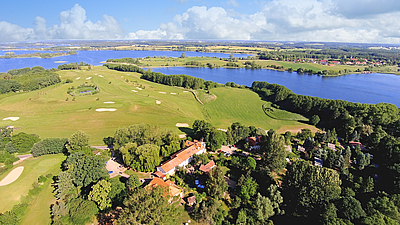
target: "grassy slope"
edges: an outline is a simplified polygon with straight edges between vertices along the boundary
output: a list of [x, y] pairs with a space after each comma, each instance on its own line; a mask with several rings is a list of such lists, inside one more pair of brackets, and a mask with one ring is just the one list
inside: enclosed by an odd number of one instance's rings
[[[63, 80], [70, 78], [75, 82], [67, 84], [61, 84], [36, 91], [0, 96], [0, 118], [15, 116], [21, 117], [18, 121], [0, 121], [0, 126], [12, 125], [18, 128], [15, 132], [37, 133], [41, 138], [56, 137], [68, 137], [77, 130], [82, 130], [91, 135], [90, 144], [97, 145], [103, 144], [102, 139], [107, 136], [113, 135], [116, 129], [138, 123], [144, 123], [162, 126], [173, 130], [177, 133], [182, 133], [174, 124], [179, 123], [185, 123], [192, 124], [195, 119], [207, 119], [201, 106], [195, 99], [192, 93], [188, 92], [181, 88], [167, 86], [139, 79], [139, 74], [131, 73], [125, 73], [106, 69], [105, 67], [95, 67], [90, 71], [59, 71]], [[264, 114], [261, 107], [264, 102], [254, 93], [249, 90], [243, 90], [227, 88], [219, 88], [211, 91], [219, 97], [205, 106], [213, 124], [222, 128], [228, 127], [230, 123], [238, 121], [244, 124], [262, 127], [266, 129], [293, 126], [302, 124], [292, 121], [285, 121], [273, 120]], [[86, 81], [99, 86], [101, 91], [97, 95], [76, 96], [74, 102], [72, 97], [66, 93], [68, 88], [72, 86], [76, 87]], [[117, 108], [116, 112], [95, 112], [96, 108]], [[136, 89], [139, 85], [144, 86], [143, 90]], [[105, 104], [106, 101], [112, 101], [116, 104]], [[156, 104], [156, 100], [161, 100], [162, 104]], [[92, 76], [90, 80], [85, 79]]]
[[[24, 166], [24, 170], [20, 177], [14, 182], [8, 185], [0, 187], [0, 199], [2, 200], [2, 204], [0, 204], [0, 212], [4, 212], [12, 209], [14, 205], [19, 203], [21, 196], [27, 195], [29, 190], [40, 175], [45, 175], [50, 173], [54, 175], [58, 174], [60, 172], [60, 168], [61, 162], [65, 159], [65, 155], [48, 155], [35, 158], [30, 158], [13, 167]], [[49, 205], [42, 205], [42, 209], [44, 208], [48, 214]], [[47, 188], [42, 191], [48, 193], [50, 192]], [[42, 192], [39, 196], [43, 194]], [[45, 195], [48, 197], [50, 195]]]
[[[216, 99], [205, 104], [204, 106], [211, 119], [212, 123], [220, 128], [225, 128], [234, 122], [239, 122], [246, 125], [252, 125], [266, 129], [274, 129], [276, 130], [282, 127], [289, 129], [300, 126], [307, 127], [312, 127], [295, 121], [287, 121], [271, 119], [270, 117], [266, 116], [262, 109], [262, 105], [266, 103], [255, 93], [247, 89], [243, 89], [223, 87], [221, 88], [216, 88], [211, 90], [210, 93], [216, 95]], [[305, 120], [307, 119], [297, 114], [292, 113], [280, 110], [276, 110], [275, 113], [281, 117], [289, 120], [292, 119]]]

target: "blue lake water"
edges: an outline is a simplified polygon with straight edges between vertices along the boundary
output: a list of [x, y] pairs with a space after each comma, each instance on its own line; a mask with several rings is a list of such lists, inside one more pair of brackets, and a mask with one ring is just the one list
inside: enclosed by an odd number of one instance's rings
[[216, 69], [202, 68], [172, 67], [168, 68], [153, 68], [153, 71], [168, 74], [184, 74], [220, 83], [233, 82], [242, 85], [251, 86], [253, 81], [265, 81], [270, 83], [274, 83], [282, 85], [288, 88], [297, 94], [313, 96], [331, 99], [339, 99], [353, 102], [368, 103], [377, 104], [375, 103], [385, 102], [394, 104], [400, 108], [400, 76], [388, 74], [356, 74], [334, 77], [326, 77], [314, 75], [303, 74], [299, 74], [295, 72], [283, 72], [272, 70], [263, 69], [259, 70], [233, 69], [220, 68]]
[[[11, 69], [18, 69], [28, 67], [41, 66], [46, 69], [55, 68], [61, 64], [56, 61], [67, 61], [63, 63], [79, 62], [83, 62], [88, 63], [95, 66], [102, 65], [101, 62], [105, 61], [112, 58], [122, 58], [126, 57], [137, 58], [143, 58], [148, 56], [152, 57], [155, 56], [180, 57], [183, 52], [181, 51], [77, 51], [77, 55], [61, 56], [47, 59], [37, 58], [22, 58], [0, 59], [0, 72], [6, 72]], [[187, 52], [185, 52], [186, 56], [191, 57], [200, 57], [202, 56], [224, 58], [228, 58], [230, 54], [218, 53]], [[28, 54], [38, 52], [45, 53], [49, 53], [50, 51], [17, 50], [15, 51], [9, 50], [11, 51], [0, 51], [0, 55], [5, 55], [6, 52], [13, 52], [16, 54]], [[244, 54], [232, 54], [236, 57], [246, 57], [250, 55]]]
[[[336, 77], [325, 77], [314, 75], [301, 74], [263, 69], [259, 70], [233, 69], [220, 68], [216, 69], [202, 68], [171, 67], [167, 68], [163, 68], [153, 68], [153, 71], [160, 72], [166, 74], [185, 74], [224, 84], [227, 82], [234, 82], [241, 85], [251, 86], [253, 81], [265, 81], [282, 85], [290, 89], [295, 93], [299, 94], [331, 99], [340, 99], [353, 102], [368, 103], [374, 103], [385, 102], [394, 104], [400, 108], [400, 76], [388, 74], [355, 74]], [[11, 69], [15, 69], [27, 67], [41, 66], [47, 69], [54, 68], [61, 64], [56, 61], [67, 61], [64, 63], [79, 62], [89, 63], [93, 65], [101, 65], [101, 62], [111, 58], [120, 58], [127, 57], [138, 58], [158, 56], [174, 57], [178, 57], [184, 52], [178, 51], [78, 51], [76, 55], [62, 56], [48, 59], [34, 58], [26, 58], [0, 59], [0, 72], [6, 72]], [[185, 52], [187, 57], [199, 57], [203, 56], [228, 58], [230, 54], [216, 53]], [[14, 54], [23, 54], [37, 52], [30, 50], [18, 50]], [[234, 54], [235, 57], [246, 57], [249, 55], [238, 54]], [[0, 51], [0, 55], [4, 55], [6, 51]]]

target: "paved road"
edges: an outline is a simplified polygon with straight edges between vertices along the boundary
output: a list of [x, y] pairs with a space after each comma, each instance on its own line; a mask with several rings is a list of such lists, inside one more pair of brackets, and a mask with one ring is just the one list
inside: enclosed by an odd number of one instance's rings
[[24, 159], [29, 158], [33, 156], [32, 154], [28, 154], [26, 155], [22, 155], [16, 156], [20, 159]]

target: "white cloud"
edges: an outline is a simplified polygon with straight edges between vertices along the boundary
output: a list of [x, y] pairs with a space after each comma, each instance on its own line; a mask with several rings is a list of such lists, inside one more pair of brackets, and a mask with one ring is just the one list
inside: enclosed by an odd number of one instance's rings
[[226, 4], [233, 7], [239, 7], [239, 3], [235, 0], [227, 0]]
[[[93, 22], [86, 17], [86, 11], [78, 4], [66, 11], [61, 12], [59, 18], [61, 23], [48, 27], [45, 19], [39, 16], [35, 19], [33, 28], [25, 28], [0, 20], [0, 41], [13, 41], [59, 39], [114, 39], [118, 38], [137, 39], [215, 39], [248, 40], [297, 41], [328, 41], [355, 42], [400, 43], [400, 24], [393, 21], [400, 21], [400, 2], [396, 0], [379, 1], [375, 0], [354, 0], [350, 2], [343, 0], [273, 0], [265, 2], [258, 1], [250, 4], [262, 4], [258, 11], [252, 14], [245, 15], [232, 9], [227, 10], [221, 7], [194, 6], [188, 9], [184, 13], [176, 15], [171, 22], [163, 22], [157, 30], [139, 30], [125, 35], [121, 25], [112, 16], [104, 15], [100, 21]], [[227, 5], [238, 6], [237, 0], [225, 0]], [[174, 0], [184, 4], [188, 0]]]
[[47, 27], [45, 19], [39, 16], [35, 18], [35, 28], [22, 28], [18, 26], [4, 21], [0, 21], [0, 41], [16, 41], [33, 40], [56, 39], [108, 39], [123, 38], [124, 31], [119, 23], [111, 16], [103, 15], [102, 20], [95, 23], [92, 22], [86, 18], [86, 11], [78, 3], [69, 10], [61, 12], [59, 16], [60, 24], [52, 27]]

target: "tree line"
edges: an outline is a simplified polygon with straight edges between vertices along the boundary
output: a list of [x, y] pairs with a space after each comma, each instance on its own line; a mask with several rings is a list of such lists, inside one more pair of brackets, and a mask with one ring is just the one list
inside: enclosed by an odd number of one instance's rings
[[39, 89], [56, 84], [62, 82], [59, 76], [51, 70], [46, 70], [42, 67], [37, 66], [32, 68], [14, 69], [10, 70], [6, 73], [0, 74], [0, 93], [5, 94], [3, 93], [22, 91], [30, 91]]

